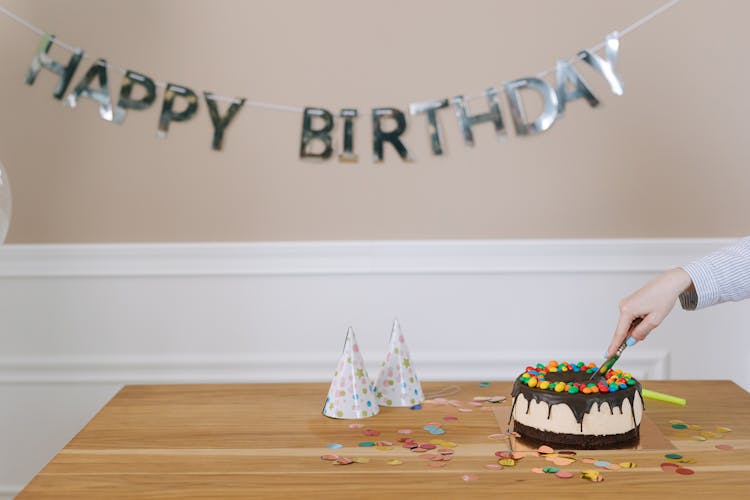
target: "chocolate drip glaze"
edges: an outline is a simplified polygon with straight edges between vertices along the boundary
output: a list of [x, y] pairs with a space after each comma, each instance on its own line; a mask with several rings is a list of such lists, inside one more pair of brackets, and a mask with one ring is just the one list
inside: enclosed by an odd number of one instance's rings
[[[519, 377], [515, 382], [512, 390], [513, 402], [511, 410], [511, 420], [517, 400], [516, 396], [521, 392], [527, 401], [527, 414], [529, 413], [531, 401], [548, 403], [548, 419], [551, 418], [551, 406], [564, 403], [571, 409], [583, 433], [583, 419], [585, 414], [590, 412], [593, 406], [597, 404], [597, 410], [600, 410], [603, 403], [608, 403], [612, 415], [616, 406], [622, 414], [622, 405], [626, 398], [630, 402], [633, 426], [638, 426], [635, 418], [634, 403], [636, 392], [640, 395], [641, 389], [640, 382], [619, 391], [592, 393], [588, 394], [578, 393], [557, 392], [544, 389], [531, 388], [522, 382]], [[548, 373], [547, 380], [552, 381], [575, 382], [582, 382], [588, 378], [586, 373], [577, 372]]]

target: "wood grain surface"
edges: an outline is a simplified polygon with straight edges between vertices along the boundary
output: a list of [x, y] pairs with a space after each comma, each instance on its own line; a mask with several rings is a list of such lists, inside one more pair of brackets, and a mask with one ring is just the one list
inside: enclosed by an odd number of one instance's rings
[[[545, 495], [560, 498], [630, 498], [683, 497], [744, 498], [750, 485], [750, 395], [730, 381], [658, 381], [642, 383], [647, 388], [687, 398], [686, 408], [647, 399], [646, 412], [676, 449], [579, 451], [576, 462], [559, 468], [575, 473], [570, 480], [531, 472], [532, 468], [553, 465], [540, 457], [528, 457], [502, 470], [487, 470], [484, 465], [498, 463], [494, 452], [507, 449], [507, 442], [487, 437], [506, 430], [498, 427], [493, 412], [468, 403], [476, 396], [507, 395], [509, 406], [511, 382], [497, 382], [483, 388], [477, 383], [423, 383], [427, 396], [453, 386], [457, 392], [444, 397], [464, 403], [460, 406], [425, 404], [422, 410], [384, 407], [376, 417], [357, 421], [328, 419], [320, 414], [328, 384], [157, 385], [124, 387], [47, 466], [32, 480], [17, 498], [95, 499], [114, 498], [360, 498], [398, 496], [462, 498]], [[428, 467], [429, 460], [398, 445], [399, 429], [413, 429], [411, 436], [421, 443], [441, 438], [456, 443], [454, 458], [441, 468]], [[581, 470], [597, 468], [582, 461], [585, 456], [616, 463], [635, 462], [636, 469], [600, 470], [606, 479], [598, 484], [580, 478]], [[694, 475], [682, 475], [660, 469], [665, 453], [676, 453], [696, 461], [680, 465], [695, 470]], [[339, 466], [320, 459], [322, 454], [370, 458], [370, 462]], [[393, 450], [359, 447], [360, 441], [385, 440], [395, 442]], [[422, 427], [439, 421], [447, 431], [444, 435], [431, 435]], [[702, 430], [674, 430], [669, 421], [677, 418]], [[730, 428], [731, 432], [696, 440], [701, 431], [713, 432], [718, 426]], [[377, 437], [364, 436], [361, 429], [349, 429], [352, 422], [381, 432]], [[387, 465], [387, 459], [402, 459], [402, 465]], [[477, 474], [478, 480], [464, 481], [464, 474]], [[343, 443], [342, 449], [327, 449], [329, 443]], [[716, 449], [717, 444], [732, 445], [732, 450]], [[457, 421], [443, 421], [446, 416], [458, 417]]]

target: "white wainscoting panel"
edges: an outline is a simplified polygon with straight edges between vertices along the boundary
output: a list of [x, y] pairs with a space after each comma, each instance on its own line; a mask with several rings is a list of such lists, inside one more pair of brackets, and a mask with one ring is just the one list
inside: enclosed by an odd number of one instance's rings
[[[400, 321], [418, 371], [424, 380], [510, 380], [527, 364], [554, 358], [575, 361], [601, 360], [617, 320], [617, 302], [662, 270], [684, 263], [732, 241], [724, 239], [618, 240], [436, 241], [106, 245], [10, 245], [0, 248], [0, 468], [0, 495], [11, 496], [50, 460], [123, 384], [148, 383], [290, 381], [327, 381], [333, 372], [348, 326], [354, 327], [371, 376], [376, 377], [394, 317]], [[642, 379], [730, 379], [750, 388], [750, 303], [737, 303], [689, 313], [677, 309], [646, 342], [629, 349], [619, 364]]]

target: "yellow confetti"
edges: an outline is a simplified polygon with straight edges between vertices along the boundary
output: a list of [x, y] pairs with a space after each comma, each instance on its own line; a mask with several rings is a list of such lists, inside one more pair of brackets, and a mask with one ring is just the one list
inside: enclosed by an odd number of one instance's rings
[[393, 446], [377, 446], [375, 447], [377, 450], [384, 451], [389, 451], [393, 449]]
[[698, 425], [692, 424], [687, 427], [689, 430], [698, 431], [702, 430], [702, 427]]
[[626, 469], [632, 469], [637, 467], [637, 465], [635, 463], [631, 462], [623, 462], [619, 464], [620, 467]]
[[695, 435], [690, 437], [693, 438], [691, 439], [698, 441], [706, 441], [706, 438], [700, 435]]
[[719, 433], [727, 433], [732, 431], [730, 428], [726, 427], [716, 427], [715, 431]]
[[604, 480], [604, 476], [600, 472], [596, 470], [583, 470], [581, 478], [589, 480], [593, 482], [600, 482]]
[[685, 422], [681, 420], [677, 419], [674, 419], [669, 421], [670, 424], [684, 424]]
[[516, 461], [514, 459], [506, 458], [507, 459], [502, 459], [498, 460], [498, 464], [505, 466], [511, 467], [516, 465]]
[[708, 439], [713, 438], [715, 438], [719, 436], [715, 433], [708, 431], [703, 431], [700, 433], [700, 435]]
[[368, 463], [370, 462], [370, 458], [364, 457], [356, 457], [352, 459], [355, 463]]
[[392, 466], [399, 465], [403, 464], [403, 461], [398, 459], [391, 459], [386, 461], [387, 464]]

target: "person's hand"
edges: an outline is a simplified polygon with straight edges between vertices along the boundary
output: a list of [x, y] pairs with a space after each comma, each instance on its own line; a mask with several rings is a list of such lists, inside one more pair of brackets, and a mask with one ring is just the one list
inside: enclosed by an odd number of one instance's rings
[[[620, 311], [619, 320], [611, 343], [607, 351], [608, 356], [614, 355], [618, 348], [628, 335], [629, 331], [631, 337], [638, 341], [643, 341], [650, 331], [657, 327], [672, 310], [679, 295], [693, 285], [689, 274], [681, 268], [676, 268], [665, 272], [652, 280], [635, 292], [620, 301], [619, 307]], [[636, 318], [642, 319], [630, 332], [631, 325]]]

